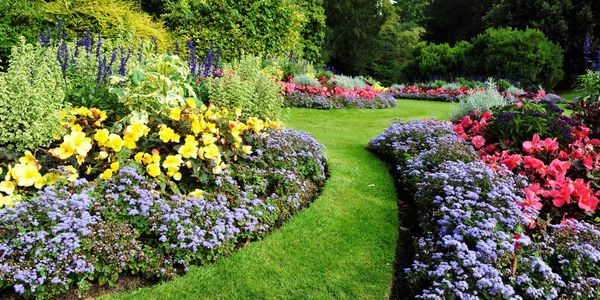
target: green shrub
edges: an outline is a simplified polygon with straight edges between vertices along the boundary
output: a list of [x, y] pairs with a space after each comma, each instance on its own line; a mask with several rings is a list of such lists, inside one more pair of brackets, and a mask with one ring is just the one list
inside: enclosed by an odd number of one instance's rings
[[461, 98], [457, 106], [453, 110], [452, 114], [453, 118], [468, 115], [475, 111], [481, 112], [490, 111], [492, 108], [497, 107], [505, 106], [508, 102], [498, 91], [496, 86], [493, 81], [489, 80], [486, 84], [487, 85], [485, 90], [481, 92], [477, 92]]
[[47, 146], [56, 138], [60, 136], [61, 130], [60, 124], [61, 118], [60, 114], [65, 105], [65, 89], [60, 66], [55, 58], [56, 53], [48, 49], [39, 49], [21, 39], [21, 45], [13, 47], [10, 65], [6, 73], [0, 73], [0, 160], [5, 159], [13, 160], [18, 154], [20, 156], [24, 150], [33, 150], [40, 146]]
[[230, 60], [239, 58], [245, 54], [281, 54], [288, 53], [293, 50], [301, 56], [303, 48], [301, 31], [306, 21], [306, 17], [301, 8], [294, 1], [288, 0], [207, 0], [203, 1], [181, 0], [166, 0], [163, 18], [167, 26], [182, 39], [193, 39], [198, 46], [199, 52], [207, 51], [212, 41], [214, 46], [222, 51], [222, 55], [225, 60]]
[[58, 19], [62, 20], [69, 36], [74, 38], [76, 34], [80, 35], [89, 29], [92, 32], [99, 32], [105, 37], [111, 39], [126, 38], [125, 43], [131, 42], [134, 37], [146, 40], [150, 40], [153, 36], [157, 41], [160, 50], [165, 50], [171, 46], [172, 39], [169, 33], [161, 24], [154, 21], [152, 17], [141, 11], [130, 1], [121, 0], [55, 0], [44, 4], [43, 8], [48, 19], [54, 21]]
[[326, 19], [324, 7], [324, 0], [296, 0], [295, 2], [304, 14], [305, 17], [302, 24], [301, 35], [301, 47], [300, 52], [303, 58], [307, 59], [308, 61], [317, 62], [317, 63], [322, 61], [322, 49], [325, 38], [326, 26], [325, 21]]
[[42, 3], [35, 0], [24, 1], [22, 0], [4, 0], [0, 2], [0, 59], [1, 61], [0, 66], [8, 66], [8, 58], [11, 52], [11, 48], [19, 43], [19, 37], [24, 36], [28, 42], [35, 42], [39, 36], [41, 28], [44, 26], [44, 14], [41, 8]]
[[207, 93], [208, 101], [219, 107], [225, 107], [231, 109], [241, 108], [244, 119], [250, 117], [268, 117], [276, 119], [281, 117], [283, 102], [283, 97], [279, 92], [280, 87], [273, 79], [266, 76], [262, 71], [261, 63], [262, 58], [254, 56], [244, 56], [238, 60], [224, 66], [224, 76], [220, 78], [208, 78], [204, 80], [207, 87]]
[[548, 88], [553, 88], [563, 77], [562, 67], [563, 63], [562, 49], [557, 45], [549, 41], [547, 37], [540, 31], [535, 29], [519, 30], [509, 28], [495, 29], [490, 28], [472, 40], [473, 48], [471, 61], [473, 62], [468, 73], [507, 78], [514, 78], [530, 84], [542, 84]]
[[317, 79], [306, 74], [299, 74], [293, 78], [293, 82], [299, 85], [306, 86], [318, 86], [322, 85], [320, 83]]
[[414, 59], [406, 65], [404, 72], [406, 77], [420, 79], [425, 79], [437, 76], [448, 77], [453, 77], [459, 73], [463, 72], [463, 69], [466, 64], [471, 51], [472, 46], [467, 42], [459, 42], [456, 46], [452, 47], [446, 43], [442, 44], [430, 44], [420, 48], [417, 48]]
[[352, 89], [355, 87], [360, 88], [364, 88], [366, 85], [366, 81], [359, 77], [354, 77], [342, 75], [335, 75], [331, 80], [331, 82], [340, 87], [348, 89]]

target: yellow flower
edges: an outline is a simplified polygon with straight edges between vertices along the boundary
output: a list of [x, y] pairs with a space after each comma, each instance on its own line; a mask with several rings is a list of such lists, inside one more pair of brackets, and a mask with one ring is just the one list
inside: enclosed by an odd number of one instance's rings
[[211, 135], [204, 134], [203, 136], [202, 134], [202, 140], [204, 145], [207, 146], [213, 144], [217, 141], [217, 138]]
[[195, 99], [191, 98], [187, 98], [185, 101], [187, 105], [188, 106], [193, 109], [196, 109], [197, 107]]
[[119, 169], [119, 163], [120, 162], [116, 161], [110, 164], [110, 168], [113, 172], [117, 172]]
[[[37, 163], [37, 161], [33, 154], [29, 151], [26, 151], [24, 156], [19, 159], [19, 162], [23, 164], [27, 164], [36, 165]], [[1, 171], [0, 173], [1, 175]]]
[[78, 124], [75, 124], [71, 126], [71, 130], [73, 131], [77, 131], [79, 132], [83, 131], [82, 127]]
[[0, 191], [6, 193], [4, 194], [10, 195], [14, 192], [15, 188], [15, 184], [11, 181], [5, 181], [7, 180], [0, 182]]
[[144, 158], [144, 154], [143, 152], [139, 152], [135, 154], [134, 159], [136, 162], [141, 164], [142, 162], [143, 156]]
[[63, 141], [59, 148], [52, 149], [51, 154], [58, 157], [63, 160], [64, 160], [75, 154], [85, 157], [92, 147], [91, 140], [90, 138], [86, 137], [85, 133], [77, 131], [74, 131], [69, 134], [64, 136]]
[[264, 129], [264, 121], [259, 119], [255, 117], [248, 118], [247, 125], [257, 134], [262, 130]]
[[213, 175], [214, 174], [220, 174], [222, 172], [223, 168], [221, 165], [218, 165], [212, 168]]
[[180, 181], [182, 177], [182, 174], [180, 172], [176, 172], [171, 176], [174, 180], [179, 181]]
[[198, 143], [193, 136], [189, 135], [187, 136], [186, 137], [186, 141], [184, 145], [179, 148], [178, 153], [180, 154], [185, 158], [196, 158], [197, 156], [198, 147]]
[[42, 178], [42, 176], [39, 172], [38, 168], [36, 166], [27, 164], [17, 164], [12, 168], [11, 173], [17, 182], [17, 185], [26, 187], [33, 186], [36, 182]]
[[106, 169], [100, 176], [100, 178], [104, 180], [108, 180], [112, 178], [113, 172], [111, 169]]
[[104, 151], [100, 151], [98, 154], [98, 158], [96, 159], [102, 160], [106, 159], [109, 155], [108, 152]]
[[282, 122], [280, 121], [275, 120], [270, 123], [270, 128], [273, 129], [280, 129], [282, 126]]
[[200, 198], [204, 195], [204, 191], [199, 189], [195, 189], [195, 190], [189, 193], [188, 196], [188, 197], [193, 198]]
[[124, 146], [124, 142], [120, 136], [115, 134], [110, 134], [109, 136], [109, 140], [106, 144], [107, 147], [112, 148], [114, 152], [119, 152], [121, 151], [123, 146]]
[[182, 160], [182, 156], [180, 155], [168, 155], [165, 159], [162, 164], [163, 168], [167, 169], [174, 172], [178, 170], [183, 161]]
[[243, 147], [242, 145], [242, 152], [246, 154], [251, 154], [252, 152], [252, 147], [248, 145], [244, 145]]
[[202, 148], [203, 156], [203, 157], [207, 159], [211, 159], [216, 160], [214, 159], [220, 158], [220, 152], [218, 147], [214, 144], [211, 144], [207, 146]]
[[163, 125], [159, 131], [159, 136], [161, 140], [165, 143], [169, 143], [167, 142], [172, 141], [178, 143], [179, 143], [180, 139], [180, 136], [174, 132], [174, 130], [165, 125]]
[[177, 108], [173, 108], [175, 109], [172, 109], [169, 115], [169, 118], [176, 121], [179, 121], [181, 117], [181, 109]]
[[108, 142], [109, 138], [109, 131], [106, 129], [97, 130], [94, 136], [94, 140], [97, 141], [99, 146], [105, 146], [106, 142]]
[[69, 172], [67, 179], [72, 182], [76, 180], [78, 177], [78, 172], [74, 167], [69, 165], [65, 167], [65, 170]]
[[13, 206], [16, 201], [17, 203], [18, 198], [13, 195], [6, 196], [0, 195], [0, 207], [4, 206], [5, 207], [11, 207]]
[[146, 166], [146, 170], [149, 175], [153, 177], [156, 177], [160, 175], [161, 173], [160, 165], [157, 163], [153, 163]]

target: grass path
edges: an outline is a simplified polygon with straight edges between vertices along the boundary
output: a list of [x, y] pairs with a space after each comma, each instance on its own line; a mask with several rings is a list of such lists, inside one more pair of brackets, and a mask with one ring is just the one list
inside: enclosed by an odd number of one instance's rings
[[446, 117], [449, 111], [449, 104], [437, 102], [401, 101], [397, 108], [382, 110], [340, 110], [320, 111], [304, 109], [292, 109], [288, 127], [310, 132], [319, 142], [325, 144], [330, 167], [331, 176], [321, 196], [309, 207], [291, 219], [281, 228], [262, 240], [250, 244], [233, 255], [208, 266], [194, 267], [186, 275], [164, 283], [130, 293], [107, 296], [107, 299], [310, 299], [340, 298], [383, 299], [389, 296], [398, 231], [397, 206], [393, 181], [382, 163], [365, 149], [365, 145], [391, 122], [394, 117], [415, 118]]

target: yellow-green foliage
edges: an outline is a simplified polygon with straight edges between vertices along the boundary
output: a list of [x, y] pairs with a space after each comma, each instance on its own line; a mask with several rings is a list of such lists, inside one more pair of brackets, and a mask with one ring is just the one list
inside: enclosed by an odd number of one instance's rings
[[163, 24], [155, 21], [151, 17], [129, 2], [122, 0], [56, 0], [44, 4], [44, 9], [48, 17], [52, 21], [59, 19], [64, 20], [65, 25], [70, 33], [81, 33], [88, 29], [92, 32], [100, 32], [105, 37], [112, 38], [129, 36], [131, 32], [138, 38], [149, 40], [153, 37], [155, 37], [161, 50], [166, 50], [171, 44], [171, 38], [169, 33], [163, 26]]
[[20, 155], [25, 150], [33, 150], [40, 146], [47, 146], [61, 133], [60, 126], [60, 113], [64, 106], [65, 93], [64, 82], [59, 64], [55, 58], [55, 51], [48, 49], [40, 49], [25, 43], [22, 38], [21, 45], [13, 47], [9, 69], [6, 73], [0, 73], [0, 160], [14, 158], [14, 155]]
[[263, 71], [261, 67], [261, 58], [253, 56], [244, 56], [239, 60], [235, 61], [231, 64], [225, 66], [225, 75], [220, 78], [207, 79], [209, 101], [219, 107], [226, 107], [231, 109], [240, 108], [244, 118], [253, 116], [264, 117], [269, 117], [273, 119], [277, 119], [281, 117], [283, 102], [283, 98], [279, 91], [279, 86], [273, 79], [268, 77]]

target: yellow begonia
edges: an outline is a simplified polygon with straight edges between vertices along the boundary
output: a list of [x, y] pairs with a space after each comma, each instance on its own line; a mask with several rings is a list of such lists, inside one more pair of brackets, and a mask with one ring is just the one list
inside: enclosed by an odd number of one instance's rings
[[14, 203], [18, 201], [18, 197], [14, 195], [5, 196], [1, 195], [0, 196], [0, 207], [6, 206], [7, 207], [11, 207], [15, 204]]
[[204, 193], [204, 191], [199, 189], [196, 189], [188, 194], [188, 197], [193, 198], [199, 198], [203, 197]]
[[29, 164], [16, 164], [11, 170], [11, 174], [13, 178], [17, 181], [17, 185], [20, 186], [27, 187], [32, 186], [43, 177], [39, 172], [38, 168], [36, 166]]
[[181, 109], [177, 108], [173, 108], [175, 109], [172, 109], [169, 115], [169, 118], [173, 120], [178, 121], [181, 119]]
[[94, 136], [94, 140], [98, 143], [99, 146], [104, 146], [107, 144], [105, 143], [109, 141], [109, 136], [110, 134], [108, 130], [106, 129], [101, 129], [96, 132]]
[[110, 164], [110, 168], [113, 172], [117, 172], [119, 170], [119, 166], [120, 166], [118, 161], [116, 161]]
[[242, 145], [242, 152], [246, 154], [251, 154], [252, 152], [252, 147], [248, 145], [244, 145], [243, 147]]
[[264, 121], [259, 119], [255, 117], [252, 117], [248, 119], [247, 124], [249, 127], [250, 128], [257, 134], [264, 129], [265, 126]]
[[218, 147], [214, 144], [211, 144], [202, 148], [201, 149], [201, 157], [214, 160], [220, 159], [221, 155]]
[[0, 182], [0, 192], [2, 192], [8, 195], [10, 195], [14, 192], [15, 188], [15, 184], [11, 181], [4, 181]]
[[114, 134], [110, 134], [109, 136], [109, 140], [106, 144], [107, 147], [112, 148], [114, 152], [119, 152], [121, 151], [123, 146], [124, 146], [124, 142], [122, 138], [118, 135]]
[[77, 169], [76, 169], [72, 166], [66, 166], [65, 169], [69, 174], [68, 173], [67, 179], [70, 181], [75, 181], [78, 177], [79, 176], [78, 173]]
[[[19, 162], [23, 164], [37, 164], [37, 161], [33, 154], [29, 151], [26, 151], [24, 156], [19, 159]], [[1, 171], [0, 173], [1, 175]]]
[[217, 138], [211, 135], [205, 134], [206, 135], [202, 135], [202, 140], [204, 145], [207, 146], [213, 144], [217, 141]]
[[106, 169], [100, 176], [100, 178], [104, 180], [108, 180], [112, 178], [113, 172], [111, 169]]
[[108, 152], [104, 151], [100, 151], [98, 155], [98, 159], [102, 160], [106, 159], [109, 155]]
[[188, 106], [193, 109], [196, 109], [197, 107], [195, 99], [191, 98], [187, 98], [185, 101], [187, 105]]
[[143, 156], [144, 158], [144, 154], [143, 152], [139, 152], [134, 155], [134, 159], [136, 162], [141, 164], [142, 162]]
[[198, 143], [193, 136], [189, 135], [186, 138], [185, 144], [179, 148], [178, 153], [182, 155], [185, 158], [196, 158], [197, 156], [198, 147]]
[[137, 148], [136, 142], [141, 138], [145, 136], [149, 133], [150, 129], [144, 124], [139, 122], [136, 122], [131, 124], [125, 129], [123, 138], [125, 147], [132, 150]]
[[180, 139], [179, 135], [175, 133], [175, 131], [167, 126], [163, 125], [160, 129], [159, 132], [159, 136], [161, 140], [165, 143], [167, 143], [171, 141], [174, 142], [179, 143]]
[[53, 155], [63, 160], [68, 158], [75, 154], [85, 157], [92, 147], [91, 140], [82, 132], [75, 131], [63, 137], [63, 142], [59, 148], [53, 149], [51, 150]]
[[161, 173], [160, 165], [157, 163], [153, 163], [146, 166], [146, 170], [149, 175], [153, 177], [156, 177], [160, 175]]

